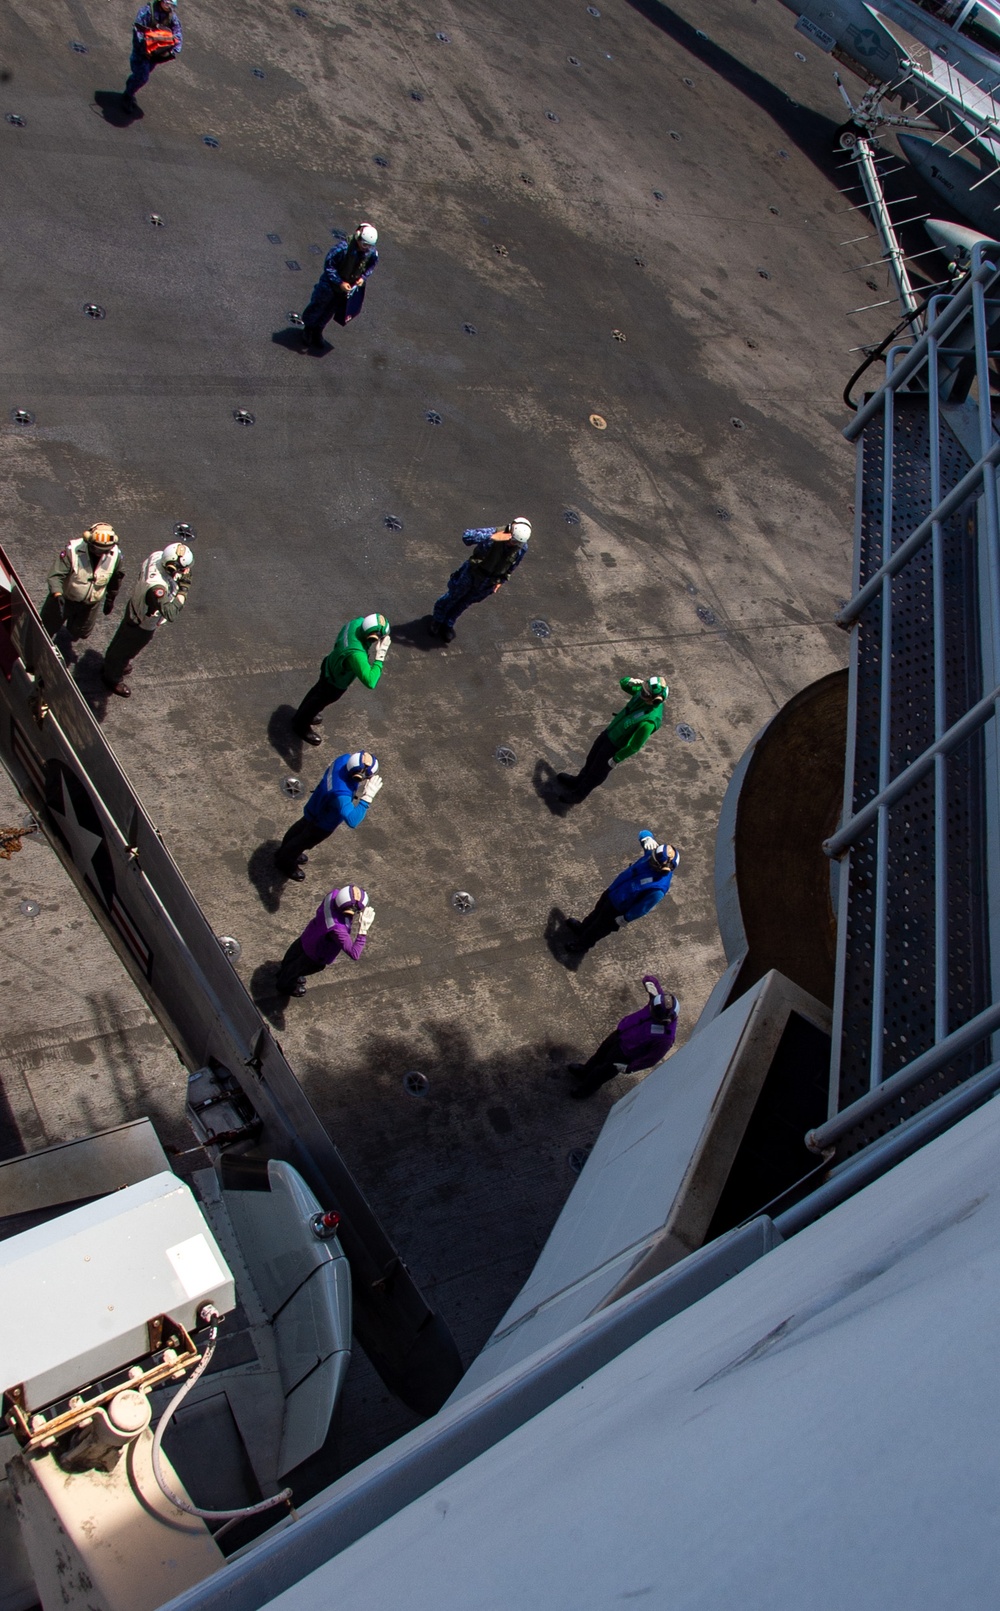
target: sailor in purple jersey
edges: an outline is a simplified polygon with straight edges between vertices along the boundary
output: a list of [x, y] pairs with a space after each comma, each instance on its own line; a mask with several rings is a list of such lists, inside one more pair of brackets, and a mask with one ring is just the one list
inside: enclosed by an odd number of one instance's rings
[[[342, 951], [355, 961], [359, 960], [365, 948], [368, 932], [374, 919], [374, 910], [369, 903], [366, 891], [359, 886], [349, 885], [329, 892], [302, 933], [287, 950], [277, 974], [276, 989], [281, 996], [303, 996], [306, 991], [306, 976], [321, 971], [335, 961]], [[352, 938], [352, 925], [355, 918], [359, 920], [356, 934]]]
[[631, 1073], [652, 1067], [661, 1061], [674, 1046], [680, 1004], [675, 996], [665, 991], [656, 976], [646, 975], [643, 980], [649, 999], [644, 1007], [622, 1019], [585, 1064], [568, 1064], [568, 1070], [573, 1077], [569, 1095], [583, 1099], [593, 1094], [600, 1086], [621, 1073]]

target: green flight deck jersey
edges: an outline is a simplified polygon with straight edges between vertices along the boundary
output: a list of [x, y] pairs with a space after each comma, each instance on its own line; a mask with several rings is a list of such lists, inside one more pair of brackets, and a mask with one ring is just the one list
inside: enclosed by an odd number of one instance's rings
[[368, 647], [360, 635], [364, 617], [360, 616], [345, 624], [340, 630], [334, 647], [321, 663], [321, 674], [324, 680], [339, 689], [346, 689], [356, 678], [369, 688], [375, 688], [382, 674], [382, 662], [369, 663]]
[[[615, 713], [607, 729], [608, 737], [615, 747], [614, 760], [619, 762], [640, 751], [651, 735], [657, 731], [662, 724], [665, 706], [663, 700], [651, 706], [643, 701], [641, 691], [636, 691], [623, 709]], [[626, 677], [621, 679], [620, 685], [626, 692], [632, 679]]]

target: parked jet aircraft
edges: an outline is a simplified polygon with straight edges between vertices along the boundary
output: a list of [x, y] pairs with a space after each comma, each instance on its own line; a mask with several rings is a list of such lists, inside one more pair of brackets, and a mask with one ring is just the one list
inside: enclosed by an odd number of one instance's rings
[[911, 59], [906, 45], [891, 29], [903, 30], [978, 87], [989, 91], [1000, 87], [1000, 7], [991, 0], [879, 0], [877, 7], [860, 0], [780, 0], [797, 17], [796, 28], [821, 49], [828, 52], [871, 83], [895, 82], [907, 72]]
[[[838, 132], [838, 146], [850, 150], [861, 135], [874, 139], [887, 126], [934, 133], [927, 120], [955, 140], [958, 150], [912, 133], [897, 133], [900, 148], [922, 178], [980, 231], [991, 237], [1000, 229], [1000, 67], [1000, 5], [997, 0], [881, 0], [876, 6], [863, 0], [781, 0], [797, 16], [796, 29], [873, 86], [856, 106], [841, 88], [853, 116]], [[922, 120], [887, 112], [885, 103], [895, 97]]]

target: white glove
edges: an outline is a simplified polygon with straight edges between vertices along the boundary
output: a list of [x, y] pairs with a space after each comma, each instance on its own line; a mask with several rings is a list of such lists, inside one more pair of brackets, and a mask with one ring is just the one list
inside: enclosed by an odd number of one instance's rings
[[358, 797], [361, 802], [371, 803], [382, 787], [384, 780], [380, 775], [376, 774], [366, 780]]
[[360, 918], [358, 932], [360, 937], [367, 934], [374, 920], [375, 915], [373, 906], [369, 905], [363, 911]]
[[391, 637], [387, 634], [379, 639], [375, 651], [375, 661], [380, 663], [384, 661], [391, 645]]
[[651, 834], [642, 834], [639, 839], [639, 843], [643, 850], [647, 852], [656, 848], [658, 841]]

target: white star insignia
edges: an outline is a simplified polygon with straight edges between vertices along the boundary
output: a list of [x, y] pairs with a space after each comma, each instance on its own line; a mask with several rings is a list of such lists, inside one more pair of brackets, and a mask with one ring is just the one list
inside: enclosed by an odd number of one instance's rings
[[93, 857], [104, 842], [102, 837], [85, 828], [80, 824], [66, 784], [65, 774], [60, 772], [60, 786], [64, 809], [52, 808], [53, 815], [60, 820], [63, 833], [69, 845], [75, 866], [97, 891], [102, 890], [93, 865]]

